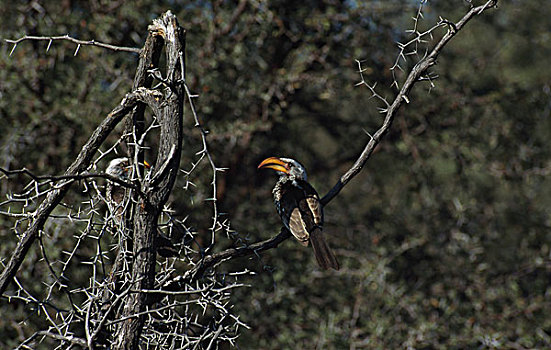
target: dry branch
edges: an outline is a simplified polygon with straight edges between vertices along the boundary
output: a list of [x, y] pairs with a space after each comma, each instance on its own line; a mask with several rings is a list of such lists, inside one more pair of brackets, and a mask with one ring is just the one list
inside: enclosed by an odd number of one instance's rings
[[352, 167], [344, 174], [341, 177], [331, 190], [321, 199], [322, 205], [327, 205], [344, 187], [348, 182], [360, 172], [375, 148], [390, 129], [397, 112], [403, 101], [408, 101], [408, 94], [413, 87], [427, 71], [427, 69], [436, 64], [436, 59], [448, 42], [474, 17], [480, 15], [486, 10], [497, 6], [497, 0], [489, 0], [483, 5], [471, 8], [469, 12], [459, 21], [449, 28], [447, 32], [436, 44], [427, 56], [417, 63], [412, 69], [408, 75], [405, 82], [389, 107], [386, 109], [385, 116], [382, 126], [375, 132]]
[[70, 35], [58, 36], [30, 36], [26, 35], [16, 40], [5, 39], [5, 41], [14, 45], [10, 53], [10, 55], [13, 53], [19, 43], [27, 40], [34, 41], [48, 41], [48, 45], [46, 51], [49, 51], [51, 45], [53, 41], [57, 41], [62, 40], [68, 41], [78, 44], [77, 48], [74, 53], [75, 57], [81, 45], [86, 45], [99, 47], [117, 51], [130, 52], [135, 53], [139, 53], [142, 51], [137, 48], [117, 46], [100, 42], [94, 40], [90, 40], [86, 41], [77, 39], [69, 36]]
[[[0, 294], [3, 294], [25, 258], [28, 251], [36, 239], [54, 208], [59, 204], [69, 189], [73, 181], [69, 181], [60, 187], [50, 192], [33, 215], [33, 220], [29, 227], [23, 234], [15, 250], [0, 277]], [[65, 176], [76, 176], [86, 170], [97, 150], [117, 124], [121, 121], [124, 116], [129, 113], [136, 104], [138, 100], [139, 94], [135, 92], [126, 95], [119, 105], [108, 114], [108, 115], [96, 129], [84, 146], [74, 162], [69, 167], [65, 173]]]
[[71, 182], [95, 178], [102, 178], [116, 183], [121, 186], [138, 191], [140, 190], [136, 185], [123, 180], [119, 178], [106, 173], [89, 173], [87, 172], [79, 174], [71, 175], [62, 175], [58, 176], [48, 175], [37, 175], [32, 172], [26, 168], [14, 170], [10, 170], [6, 169], [0, 167], [0, 172], [8, 176], [19, 174], [24, 174], [28, 176], [32, 179], [37, 182], [41, 180], [46, 180], [45, 182], [40, 184], [41, 185], [55, 182], [59, 182], [65, 180], [71, 180], [66, 182]]

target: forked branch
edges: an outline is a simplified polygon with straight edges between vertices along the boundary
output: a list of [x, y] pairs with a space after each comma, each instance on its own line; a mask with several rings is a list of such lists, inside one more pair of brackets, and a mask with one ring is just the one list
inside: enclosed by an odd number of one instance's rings
[[[436, 59], [448, 42], [459, 33], [470, 20], [488, 10], [497, 6], [497, 0], [489, 0], [484, 5], [473, 7], [459, 21], [449, 28], [447, 32], [434, 46], [431, 51], [412, 68], [399, 92], [385, 110], [385, 117], [381, 126], [370, 139], [353, 165], [338, 181], [334, 186], [321, 200], [324, 206], [336, 197], [346, 184], [361, 171], [375, 148], [390, 129], [397, 112], [403, 101], [408, 101], [408, 95], [413, 87], [427, 71], [427, 69], [436, 63]], [[180, 283], [188, 283], [193, 280], [201, 277], [202, 272], [216, 265], [221, 261], [254, 254], [264, 250], [274, 248], [290, 236], [289, 231], [283, 228], [278, 235], [274, 236], [269, 239], [239, 248], [231, 248], [212, 255], [206, 256], [199, 262], [197, 267], [190, 271], [184, 276], [179, 277], [165, 285], [169, 290]]]

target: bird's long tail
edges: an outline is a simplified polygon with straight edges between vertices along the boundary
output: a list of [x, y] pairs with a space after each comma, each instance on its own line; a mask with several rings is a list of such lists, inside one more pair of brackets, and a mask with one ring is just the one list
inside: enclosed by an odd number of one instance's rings
[[310, 240], [312, 244], [313, 250], [318, 264], [321, 268], [326, 269], [332, 268], [338, 271], [339, 267], [339, 264], [334, 254], [327, 244], [323, 236], [322, 228], [315, 228], [310, 234]]

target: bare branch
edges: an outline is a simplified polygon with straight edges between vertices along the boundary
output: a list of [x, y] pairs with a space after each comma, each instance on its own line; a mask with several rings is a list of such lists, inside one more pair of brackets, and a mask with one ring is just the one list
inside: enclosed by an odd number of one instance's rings
[[33, 335], [33, 338], [39, 336], [46, 336], [53, 339], [59, 340], [70, 343], [74, 345], [78, 345], [82, 347], [86, 347], [87, 345], [86, 341], [84, 339], [77, 337], [73, 335], [64, 336], [64, 335], [54, 333], [47, 331], [40, 331], [36, 333], [36, 336]]
[[191, 109], [195, 122], [195, 127], [200, 130], [203, 149], [199, 152], [202, 157], [206, 156], [208, 160], [210, 166], [212, 170], [212, 197], [209, 199], [212, 201], [213, 211], [213, 220], [211, 228], [210, 226], [211, 236], [211, 241], [207, 249], [208, 252], [215, 244], [215, 236], [218, 220], [217, 191], [217, 172], [222, 170], [217, 168], [209, 151], [207, 141], [207, 136], [208, 132], [204, 128], [200, 122], [198, 117], [193, 99], [194, 95], [192, 95], [188, 87], [184, 81], [184, 88], [190, 104]]
[[77, 181], [93, 178], [103, 178], [109, 180], [122, 186], [134, 190], [139, 191], [139, 189], [136, 185], [123, 180], [119, 178], [106, 173], [84, 173], [72, 175], [61, 175], [57, 176], [49, 175], [36, 175], [27, 169], [26, 168], [14, 170], [8, 170], [0, 167], [0, 172], [1, 172], [8, 176], [19, 174], [24, 174], [30, 177], [35, 181], [46, 180], [46, 182], [39, 184], [41, 185], [64, 180], [70, 180], [62, 185], [68, 184], [72, 182]]
[[375, 148], [390, 129], [396, 114], [403, 101], [407, 101], [407, 95], [414, 85], [427, 70], [436, 63], [436, 59], [445, 46], [464, 26], [469, 21], [476, 16], [481, 14], [486, 10], [497, 6], [497, 0], [489, 0], [483, 5], [471, 8], [467, 14], [459, 21], [454, 26], [455, 30], [449, 30], [436, 44], [427, 56], [415, 65], [407, 77], [405, 82], [397, 95], [386, 111], [383, 123], [364, 148], [364, 149], [352, 167], [344, 174], [341, 177], [331, 190], [321, 199], [322, 205], [327, 205], [342, 189], [350, 180], [360, 172]]
[[280, 232], [280, 233], [266, 240], [247, 245], [240, 247], [230, 248], [214, 254], [204, 256], [196, 265], [195, 267], [187, 271], [184, 275], [178, 276], [164, 284], [161, 289], [168, 291], [172, 291], [183, 290], [185, 285], [203, 277], [204, 274], [208, 269], [213, 267], [221, 262], [236, 258], [257, 254], [263, 251], [275, 248], [281, 243], [291, 236], [291, 234], [287, 229], [283, 227]]
[[119, 51], [136, 53], [140, 53], [141, 49], [137, 48], [118, 46], [104, 43], [93, 40], [86, 41], [77, 39], [69, 36], [70, 35], [56, 36], [32, 36], [27, 35], [15, 40], [9, 39], [5, 39], [6, 42], [14, 45], [10, 52], [10, 56], [12, 55], [15, 49], [19, 43], [29, 40], [34, 41], [48, 41], [48, 45], [46, 51], [49, 51], [52, 42], [62, 40], [69, 41], [77, 44], [77, 48], [74, 54], [76, 56], [81, 45], [86, 45], [99, 47], [109, 49], [115, 51]]

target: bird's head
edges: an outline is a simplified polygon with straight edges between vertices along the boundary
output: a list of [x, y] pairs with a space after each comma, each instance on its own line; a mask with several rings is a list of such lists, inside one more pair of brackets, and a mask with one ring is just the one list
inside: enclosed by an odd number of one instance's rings
[[[122, 157], [120, 158], [116, 158], [110, 161], [109, 165], [106, 169], [106, 173], [124, 180], [128, 178], [128, 174], [132, 166], [129, 157]], [[150, 164], [144, 161], [144, 166], [147, 168], [151, 168]]]
[[301, 164], [295, 160], [290, 158], [285, 158], [271, 157], [264, 160], [258, 165], [258, 169], [265, 168], [269, 168], [277, 171], [281, 177], [287, 177], [293, 180], [297, 180], [298, 179], [302, 180], [307, 181], [307, 176], [305, 168]]

